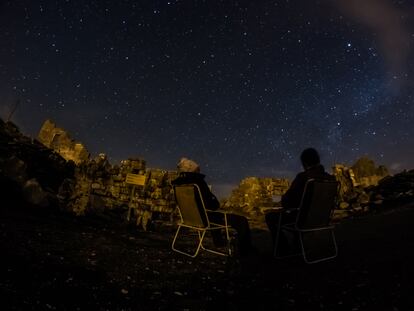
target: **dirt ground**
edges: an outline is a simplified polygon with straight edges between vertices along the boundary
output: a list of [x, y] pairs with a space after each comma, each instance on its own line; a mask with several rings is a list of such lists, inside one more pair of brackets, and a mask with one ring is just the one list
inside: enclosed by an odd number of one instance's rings
[[339, 251], [338, 258], [327, 262], [310, 265], [305, 264], [301, 258], [278, 260], [272, 258], [268, 231], [253, 230], [253, 240], [260, 253], [244, 258], [226, 258], [203, 252], [194, 260], [171, 251], [171, 243], [175, 227], [157, 224], [151, 232], [143, 232], [119, 222], [108, 222], [103, 219], [74, 217], [60, 213], [2, 203], [0, 210], [0, 310], [224, 310], [414, 310], [414, 300], [411, 293], [414, 288], [414, 208], [406, 207], [390, 212], [342, 221], [336, 228]]

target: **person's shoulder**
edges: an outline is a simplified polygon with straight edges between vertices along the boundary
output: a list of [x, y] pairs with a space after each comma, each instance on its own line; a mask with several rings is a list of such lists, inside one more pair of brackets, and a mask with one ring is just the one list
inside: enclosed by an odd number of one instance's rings
[[328, 180], [335, 180], [335, 176], [331, 174], [326, 171], [324, 166], [320, 165], [320, 169], [323, 174], [324, 178]]
[[172, 185], [179, 185], [183, 183], [183, 179], [182, 177], [179, 177], [175, 178], [175, 179], [171, 181]]
[[199, 182], [204, 181], [204, 179], [205, 175], [199, 173], [185, 172], [181, 172], [178, 177], [172, 181], [172, 184], [194, 183], [198, 183]]
[[323, 166], [321, 166], [321, 171], [320, 171], [321, 173], [319, 178], [323, 180], [330, 181], [335, 181], [336, 179], [334, 175], [330, 174], [327, 172], [325, 170]]
[[292, 182], [292, 184], [296, 184], [305, 183], [308, 178], [309, 180], [309, 177], [307, 173], [305, 172], [299, 172], [296, 176]]
[[205, 175], [204, 175], [200, 173], [192, 172], [188, 172], [182, 177], [185, 177], [187, 179], [197, 181], [203, 180], [204, 182]]
[[335, 176], [326, 172], [325, 171], [325, 176], [326, 180], [333, 181], [337, 180], [336, 179]]

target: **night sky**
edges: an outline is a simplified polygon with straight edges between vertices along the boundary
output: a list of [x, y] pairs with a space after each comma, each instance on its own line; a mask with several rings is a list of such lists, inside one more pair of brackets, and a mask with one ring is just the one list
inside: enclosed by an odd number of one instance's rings
[[20, 103], [12, 119], [24, 133], [35, 137], [45, 119], [50, 118], [84, 144], [93, 155], [105, 151], [113, 164], [128, 157], [139, 156], [145, 158], [149, 167], [174, 169], [180, 157], [186, 156], [197, 161], [217, 192], [224, 193], [246, 176], [292, 177], [301, 169], [298, 157], [303, 148], [312, 146], [320, 150], [322, 161], [328, 169], [335, 163], [351, 164], [362, 155], [367, 155], [379, 164], [385, 164], [394, 172], [414, 167], [413, 125], [414, 65], [414, 1], [369, 0], [201, 1], [50, 1], [16, 0], [0, 2], [0, 114], [5, 120], [18, 99]]

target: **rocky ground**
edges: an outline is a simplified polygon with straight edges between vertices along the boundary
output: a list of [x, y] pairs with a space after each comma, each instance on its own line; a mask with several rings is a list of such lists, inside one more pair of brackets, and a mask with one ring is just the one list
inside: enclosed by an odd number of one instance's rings
[[414, 310], [414, 301], [411, 293], [414, 286], [414, 208], [408, 206], [379, 214], [344, 220], [336, 228], [340, 254], [337, 258], [328, 262], [306, 266], [301, 259], [275, 260], [271, 256], [268, 232], [260, 230], [253, 231], [253, 239], [260, 253], [244, 258], [229, 259], [203, 252], [194, 260], [171, 251], [170, 245], [175, 227], [159, 224], [150, 232], [143, 232], [119, 222], [109, 222], [101, 218], [74, 217], [58, 212], [26, 206], [18, 206], [12, 202], [2, 202], [0, 209], [0, 306], [1, 310], [46, 309], [65, 310], [243, 310], [250, 309], [295, 310]]

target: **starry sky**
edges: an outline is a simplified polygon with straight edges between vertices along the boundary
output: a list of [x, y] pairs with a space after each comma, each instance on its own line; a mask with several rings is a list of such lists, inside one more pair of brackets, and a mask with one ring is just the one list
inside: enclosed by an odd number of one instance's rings
[[35, 138], [43, 121], [49, 118], [65, 129], [77, 140], [82, 141], [93, 155], [104, 151], [114, 165], [121, 159], [138, 156], [146, 159], [149, 167], [173, 169], [181, 156], [192, 158], [200, 164], [202, 171], [219, 194], [225, 194], [245, 176], [293, 177], [300, 169], [299, 154], [306, 147], [313, 146], [320, 151], [323, 164], [329, 169], [335, 163], [351, 164], [362, 155], [367, 155], [379, 164], [385, 164], [393, 172], [414, 168], [414, 128], [411, 124], [414, 118], [413, 98], [414, 94], [414, 2], [401, 0], [333, 0], [233, 1], [227, 0], [115, 1], [61, 0], [51, 1], [16, 0], [0, 2], [0, 115], [6, 120], [18, 99], [20, 103], [11, 119], [25, 133]]

